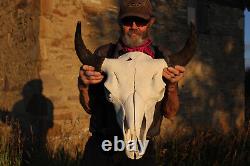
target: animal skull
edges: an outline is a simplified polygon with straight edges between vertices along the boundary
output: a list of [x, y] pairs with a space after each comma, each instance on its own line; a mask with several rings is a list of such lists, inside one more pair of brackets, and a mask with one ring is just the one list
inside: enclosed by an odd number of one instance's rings
[[107, 75], [107, 79], [104, 84], [107, 90], [107, 97], [109, 101], [113, 103], [116, 111], [117, 121], [121, 128], [123, 132], [124, 137], [125, 145], [130, 141], [137, 142], [136, 151], [130, 151], [126, 148], [126, 153], [129, 158], [134, 159], [138, 159], [142, 157], [144, 153], [138, 144], [138, 140], [146, 146], [146, 138], [148, 130], [152, 122], [155, 108], [155, 104], [162, 99], [164, 95], [165, 85], [162, 79], [162, 74], [163, 68], [168, 67], [164, 59], [153, 59], [149, 56], [141, 52], [132, 52], [123, 55], [116, 59], [105, 59], [102, 65], [102, 69]]

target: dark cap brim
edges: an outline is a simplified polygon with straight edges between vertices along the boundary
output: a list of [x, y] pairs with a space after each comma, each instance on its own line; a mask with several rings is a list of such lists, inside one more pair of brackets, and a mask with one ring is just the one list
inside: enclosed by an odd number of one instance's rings
[[137, 17], [142, 18], [146, 20], [149, 20], [151, 17], [151, 15], [138, 13], [139, 12], [132, 12], [128, 13], [125, 13], [119, 16], [119, 18], [120, 20], [126, 17]]

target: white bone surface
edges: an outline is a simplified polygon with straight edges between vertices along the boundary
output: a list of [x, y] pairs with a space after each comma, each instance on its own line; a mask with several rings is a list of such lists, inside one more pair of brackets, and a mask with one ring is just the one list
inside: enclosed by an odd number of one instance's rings
[[[164, 59], [153, 59], [148, 55], [141, 52], [131, 52], [125, 54], [121, 56], [117, 59], [105, 59], [102, 66], [102, 70], [107, 74], [107, 79], [104, 84], [107, 90], [107, 97], [113, 104], [115, 108], [118, 123], [120, 126], [123, 132], [125, 144], [126, 144], [131, 140], [140, 140], [145, 143], [148, 130], [150, 127], [153, 121], [155, 106], [158, 101], [161, 101], [164, 95], [165, 88], [165, 84], [162, 79], [162, 72], [165, 67], [167, 67], [167, 64]], [[137, 150], [131, 152], [126, 149], [126, 153], [129, 158], [134, 159], [138, 159], [143, 156], [144, 152], [140, 152], [137, 145]], [[145, 121], [143, 122], [144, 117]]]

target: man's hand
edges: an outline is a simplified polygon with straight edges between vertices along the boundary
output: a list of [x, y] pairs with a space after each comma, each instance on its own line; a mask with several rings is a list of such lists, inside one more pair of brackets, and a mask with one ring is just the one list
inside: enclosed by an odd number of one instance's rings
[[79, 73], [78, 82], [78, 86], [80, 93], [80, 102], [84, 109], [87, 113], [91, 114], [91, 110], [89, 105], [90, 97], [89, 99], [88, 89], [89, 85], [94, 84], [100, 83], [103, 80], [104, 76], [99, 72], [95, 71], [95, 68], [91, 66], [85, 65], [83, 65], [80, 69]]
[[99, 72], [95, 71], [95, 68], [91, 66], [85, 65], [83, 65], [80, 69], [79, 74], [79, 78], [78, 85], [79, 89], [86, 88], [91, 84], [97, 84], [101, 82], [103, 80], [104, 76]]
[[178, 81], [180, 81], [184, 76], [185, 68], [182, 66], [176, 65], [178, 66], [172, 67], [168, 67], [163, 69], [163, 77], [172, 84], [178, 83]]
[[164, 95], [165, 100], [163, 100], [163, 112], [165, 117], [170, 118], [174, 116], [175, 116], [179, 109], [180, 105], [178, 94], [178, 81], [180, 81], [184, 76], [185, 68], [182, 66], [178, 66], [178, 65], [174, 67], [168, 67], [163, 69], [163, 78], [166, 84], [167, 88]]

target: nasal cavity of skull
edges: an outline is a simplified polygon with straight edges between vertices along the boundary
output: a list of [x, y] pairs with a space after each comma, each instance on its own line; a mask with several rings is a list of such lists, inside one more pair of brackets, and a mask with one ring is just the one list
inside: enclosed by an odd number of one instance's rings
[[[142, 152], [142, 149], [140, 145], [139, 147], [140, 144], [138, 138], [136, 142], [138, 149], [139, 150], [137, 151]], [[141, 141], [141, 140], [140, 139], [140, 141]]]
[[146, 127], [146, 122], [145, 113], [143, 119], [140, 130], [140, 139], [142, 140], [145, 133], [144, 134]]
[[128, 124], [125, 116], [124, 123], [124, 128], [126, 134], [128, 130]]

